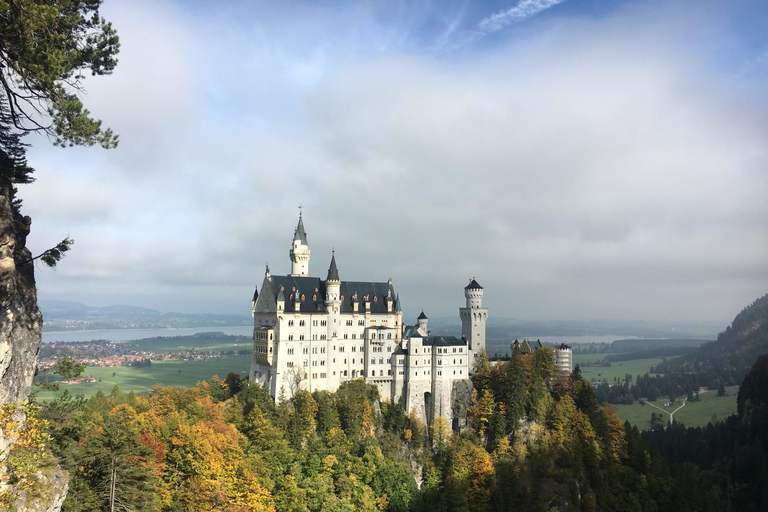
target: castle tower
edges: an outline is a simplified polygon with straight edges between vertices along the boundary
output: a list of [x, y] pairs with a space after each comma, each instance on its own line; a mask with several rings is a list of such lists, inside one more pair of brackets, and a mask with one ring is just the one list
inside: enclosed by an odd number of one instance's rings
[[422, 311], [420, 315], [418, 316], [417, 320], [419, 329], [423, 332], [425, 336], [428, 335], [428, 329], [427, 327], [428, 323], [428, 319], [424, 312]]
[[341, 283], [335, 257], [335, 252], [334, 250], [332, 257], [326, 281], [326, 298], [325, 302], [326, 306], [331, 306], [335, 305], [338, 310], [340, 302], [340, 289]]
[[460, 316], [462, 323], [462, 335], [469, 343], [469, 348], [476, 358], [479, 353], [486, 350], [486, 325], [488, 309], [482, 307], [483, 287], [482, 288], [473, 277], [465, 288], [466, 307], [460, 309]]
[[289, 255], [292, 263], [291, 272], [291, 277], [306, 276], [310, 276], [308, 269], [311, 252], [309, 248], [301, 214], [296, 228], [292, 245]]

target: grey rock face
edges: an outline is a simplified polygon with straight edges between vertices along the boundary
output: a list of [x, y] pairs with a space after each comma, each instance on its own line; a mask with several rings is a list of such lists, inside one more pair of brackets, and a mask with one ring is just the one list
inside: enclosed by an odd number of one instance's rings
[[[34, 267], [31, 254], [25, 245], [31, 222], [29, 217], [24, 217], [14, 211], [11, 205], [12, 191], [10, 185], [0, 185], [0, 405], [24, 401], [29, 397], [39, 353], [42, 331], [42, 316], [37, 306]], [[34, 488], [43, 490], [35, 493], [21, 493], [13, 508], [20, 512], [59, 511], [66, 496], [68, 486], [66, 474], [57, 466], [40, 475], [39, 485]], [[0, 472], [10, 449], [10, 440], [0, 436]]]

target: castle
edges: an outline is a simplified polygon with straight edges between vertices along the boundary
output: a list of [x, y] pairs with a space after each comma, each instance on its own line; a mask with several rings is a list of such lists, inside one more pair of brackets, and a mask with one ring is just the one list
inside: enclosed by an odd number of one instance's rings
[[462, 326], [462, 338], [450, 336], [430, 336], [427, 316], [422, 312], [415, 325], [404, 325], [400, 299], [391, 282], [342, 281], [333, 252], [325, 280], [309, 275], [310, 252], [303, 221], [300, 215], [289, 254], [291, 261], [291, 273], [286, 276], [272, 275], [267, 265], [260, 293], [258, 287], [253, 295], [254, 341], [250, 380], [267, 385], [271, 395], [279, 401], [299, 389], [336, 391], [344, 381], [361, 378], [378, 388], [381, 399], [403, 400], [407, 411], [415, 410], [427, 425], [437, 416], [443, 416], [456, 427], [465, 414], [471, 392], [470, 373], [479, 354], [485, 350], [485, 337], [488, 309], [482, 306], [483, 288], [473, 278], [464, 290], [466, 305], [459, 310]]

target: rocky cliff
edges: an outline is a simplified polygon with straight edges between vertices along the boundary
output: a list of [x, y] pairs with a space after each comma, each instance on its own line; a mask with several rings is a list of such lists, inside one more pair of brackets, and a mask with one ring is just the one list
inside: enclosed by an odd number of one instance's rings
[[[5, 184], [0, 190], [0, 406], [26, 400], [30, 393], [40, 347], [42, 330], [42, 316], [37, 306], [34, 267], [31, 254], [26, 247], [26, 240], [30, 227], [30, 218], [21, 216], [13, 207], [13, 187]], [[49, 475], [40, 475], [40, 482], [47, 490], [45, 496], [34, 496], [30, 493], [17, 493], [21, 499], [11, 508], [20, 511], [58, 511], [66, 493], [67, 485], [66, 478], [56, 467]], [[4, 465], [9, 453], [14, 430], [4, 428], [0, 433], [0, 474], [6, 474]]]

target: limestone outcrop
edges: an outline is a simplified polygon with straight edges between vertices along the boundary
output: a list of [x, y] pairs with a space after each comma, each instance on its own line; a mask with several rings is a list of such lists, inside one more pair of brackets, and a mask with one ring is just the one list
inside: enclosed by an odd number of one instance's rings
[[[26, 400], [30, 394], [41, 342], [42, 330], [42, 316], [37, 306], [34, 265], [30, 251], [26, 247], [26, 239], [29, 232], [31, 221], [14, 210], [12, 203], [13, 191], [11, 185], [3, 185], [0, 189], [0, 406]], [[39, 484], [28, 492], [18, 492], [18, 501], [12, 505], [16, 511], [59, 511], [66, 495], [67, 487], [67, 476], [56, 465], [40, 474]], [[3, 466], [11, 447], [11, 441], [0, 432], [0, 473], [5, 473]]]

